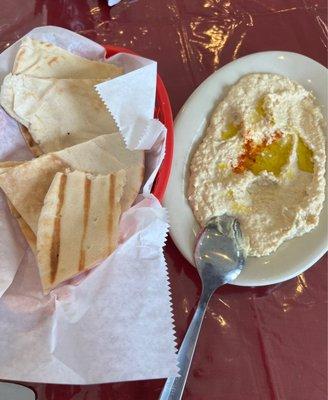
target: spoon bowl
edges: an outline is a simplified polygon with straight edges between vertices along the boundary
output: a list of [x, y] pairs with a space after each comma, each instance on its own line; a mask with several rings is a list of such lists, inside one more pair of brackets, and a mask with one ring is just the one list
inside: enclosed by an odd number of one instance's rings
[[245, 248], [241, 231], [239, 221], [232, 217], [225, 214], [221, 216], [211, 218], [200, 232], [197, 237], [194, 254], [195, 265], [202, 280], [203, 286], [210, 287], [215, 289], [224, 284], [232, 281], [237, 278], [245, 264]]

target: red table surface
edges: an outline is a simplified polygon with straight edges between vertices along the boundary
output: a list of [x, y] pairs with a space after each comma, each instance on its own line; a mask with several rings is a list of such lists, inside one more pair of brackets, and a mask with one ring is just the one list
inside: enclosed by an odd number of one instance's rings
[[[158, 69], [168, 90], [175, 115], [192, 92], [210, 74], [232, 60], [250, 53], [266, 50], [283, 50], [301, 53], [325, 65], [327, 41], [327, 5], [325, 0], [123, 0], [119, 5], [109, 8], [105, 0], [42, 0], [28, 1], [0, 0], [0, 50], [4, 49], [34, 27], [42, 25], [57, 25], [70, 29], [101, 43], [128, 47], [140, 54], [158, 61]], [[327, 398], [327, 258], [323, 257], [312, 269], [289, 281], [278, 285], [259, 288], [224, 287], [213, 296], [206, 315], [183, 398], [193, 400], [321, 400]], [[40, 399], [98, 400], [102, 399], [139, 400], [157, 399], [165, 380], [146, 381], [86, 386], [31, 384]], [[192, 317], [200, 294], [200, 282], [196, 273], [169, 239], [165, 249], [171, 280], [177, 336], [180, 343]]]

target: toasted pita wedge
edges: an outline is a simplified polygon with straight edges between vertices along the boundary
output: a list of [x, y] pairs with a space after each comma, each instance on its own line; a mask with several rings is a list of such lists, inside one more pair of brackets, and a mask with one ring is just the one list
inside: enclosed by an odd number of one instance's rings
[[95, 176], [77, 171], [67, 174], [57, 173], [46, 196], [39, 220], [37, 236], [37, 257], [43, 289], [46, 294], [60, 283], [78, 274], [95, 266], [115, 250], [118, 240], [119, 218], [121, 213], [120, 202], [125, 179], [125, 171], [119, 171], [113, 174]]
[[121, 202], [122, 212], [126, 211], [134, 201], [140, 190], [144, 175], [144, 151], [131, 151], [126, 148], [124, 141], [120, 133], [114, 133], [100, 136], [90, 141], [60, 151], [55, 153], [59, 158], [69, 165], [72, 170], [79, 170], [96, 174], [106, 174], [116, 172], [123, 168], [126, 172], [126, 183]]
[[95, 79], [44, 79], [31, 77], [23, 75], [9, 75], [5, 77], [1, 88], [0, 101], [4, 109], [15, 119], [26, 127], [34, 141], [43, 153], [53, 152], [91, 139], [102, 134], [118, 131], [115, 122], [97, 93], [94, 86], [103, 80]]
[[[127, 170], [127, 183], [124, 189], [121, 206], [123, 211], [130, 207], [139, 192], [142, 183], [144, 171], [144, 151], [131, 151], [126, 148], [120, 134], [113, 134], [98, 137], [92, 140], [55, 153], [45, 155], [9, 169], [4, 173], [0, 175], [0, 185], [9, 200], [34, 233], [37, 234], [37, 224], [45, 196], [56, 173], [71, 170], [78, 170], [95, 174], [104, 174], [114, 173], [122, 169]], [[115, 158], [115, 154], [119, 156], [122, 162]]]
[[53, 179], [54, 175], [58, 172], [63, 172], [70, 167], [55, 155], [51, 154], [24, 163], [15, 167], [10, 168], [4, 173], [0, 174], [0, 187], [5, 192], [6, 196], [34, 233], [36, 235], [38, 219], [43, 203], [46, 194]]
[[[75, 138], [69, 139], [67, 145], [65, 140], [59, 147], [52, 147], [46, 151], [38, 144], [40, 133], [35, 135], [31, 135], [28, 129], [30, 125], [30, 119], [32, 114], [36, 109], [44, 94], [53, 83], [47, 78], [65, 79], [78, 79], [95, 80], [91, 86], [104, 80], [115, 78], [123, 73], [123, 69], [114, 65], [109, 63], [91, 60], [78, 56], [52, 44], [26, 37], [22, 42], [21, 46], [16, 56], [13, 68], [13, 72], [5, 78], [1, 90], [0, 101], [2, 106], [12, 117], [25, 126], [22, 130], [22, 134], [27, 144], [35, 156], [79, 143], [97, 136], [97, 134], [88, 133], [81, 136], [81, 141]], [[111, 123], [101, 133], [109, 132], [116, 125], [109, 116]], [[57, 125], [58, 109], [51, 120]], [[16, 78], [12, 78], [12, 75], [25, 75], [27, 79]], [[62, 109], [70, 113], [71, 109], [63, 104]], [[46, 78], [37, 81], [33, 80], [29, 81], [28, 77], [35, 78]], [[74, 135], [70, 130], [65, 128], [64, 134], [68, 133]], [[90, 104], [93, 104], [95, 100], [91, 98]], [[61, 108], [60, 101], [56, 108]], [[55, 129], [54, 135], [60, 133]], [[49, 127], [50, 131], [54, 131], [53, 127]], [[85, 94], [85, 89], [80, 90]], [[72, 104], [72, 108], [77, 104]], [[80, 110], [82, 115], [84, 110]], [[56, 93], [55, 88], [52, 92]], [[34, 88], [37, 84], [37, 90]]]
[[16, 55], [12, 72], [16, 75], [23, 74], [40, 78], [73, 78], [78, 79], [93, 78], [108, 79], [116, 77], [123, 73], [123, 69], [116, 66], [110, 63], [91, 60], [79, 56], [69, 52], [53, 44], [25, 37]]

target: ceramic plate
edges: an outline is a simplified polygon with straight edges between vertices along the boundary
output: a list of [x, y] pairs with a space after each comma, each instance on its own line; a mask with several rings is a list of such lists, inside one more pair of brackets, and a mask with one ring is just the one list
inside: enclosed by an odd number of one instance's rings
[[[171, 226], [171, 236], [176, 245], [188, 261], [193, 264], [193, 249], [196, 235], [199, 229], [185, 195], [185, 191], [189, 176], [189, 160], [190, 154], [204, 133], [213, 110], [218, 101], [222, 99], [226, 93], [228, 88], [235, 83], [245, 74], [261, 72], [274, 73], [286, 76], [302, 85], [308, 90], [313, 91], [325, 117], [327, 106], [327, 69], [320, 64], [302, 55], [290, 52], [270, 51], [249, 55], [232, 62], [215, 72], [200, 85], [185, 103], [175, 121], [175, 149], [171, 175], [164, 202], [169, 211]], [[314, 264], [327, 250], [327, 201], [321, 213], [319, 226], [310, 233], [286, 242], [272, 255], [259, 258], [249, 257], [244, 270], [233, 283], [242, 286], [261, 286], [281, 282], [291, 278], [301, 273]]]

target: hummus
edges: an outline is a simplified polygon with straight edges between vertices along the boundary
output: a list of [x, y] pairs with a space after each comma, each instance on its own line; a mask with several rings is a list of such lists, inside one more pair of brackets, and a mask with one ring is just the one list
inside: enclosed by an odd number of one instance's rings
[[322, 128], [323, 118], [312, 94], [296, 83], [283, 76], [271, 74], [250, 74], [239, 80], [230, 90], [225, 99], [218, 104], [212, 116], [206, 134], [191, 160], [188, 198], [196, 218], [202, 226], [212, 216], [226, 213], [239, 219], [248, 248], [248, 254], [252, 256], [264, 256], [274, 251], [285, 241], [310, 231], [317, 226], [324, 199], [325, 187], [325, 142]]

